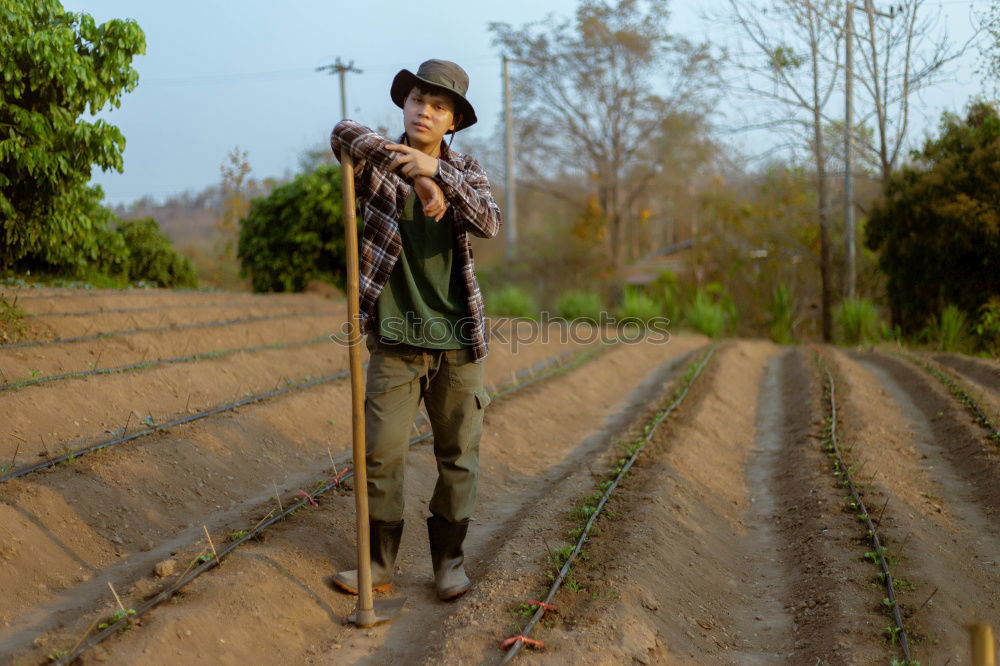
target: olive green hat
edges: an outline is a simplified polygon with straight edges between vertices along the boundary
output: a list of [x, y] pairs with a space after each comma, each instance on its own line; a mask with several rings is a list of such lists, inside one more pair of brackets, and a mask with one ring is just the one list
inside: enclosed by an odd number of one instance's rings
[[414, 86], [418, 85], [445, 90], [454, 96], [456, 104], [455, 114], [462, 116], [460, 124], [456, 126], [455, 133], [478, 122], [472, 104], [465, 97], [469, 83], [468, 75], [458, 64], [448, 61], [433, 59], [422, 63], [415, 74], [403, 68], [394, 78], [390, 91], [392, 101], [403, 109], [405, 100]]

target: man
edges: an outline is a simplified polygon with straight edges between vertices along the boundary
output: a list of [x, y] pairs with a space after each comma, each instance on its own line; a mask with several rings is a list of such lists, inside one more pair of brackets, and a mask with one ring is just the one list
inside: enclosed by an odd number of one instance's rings
[[[443, 600], [463, 595], [471, 586], [464, 569], [464, 542], [476, 495], [479, 447], [484, 411], [490, 400], [483, 386], [483, 366], [488, 340], [482, 297], [475, 274], [469, 233], [486, 239], [497, 235], [501, 226], [500, 210], [492, 196], [487, 176], [475, 159], [452, 151], [443, 138], [476, 123], [475, 111], [466, 97], [469, 76], [456, 63], [431, 59], [420, 66], [416, 74], [402, 69], [391, 82], [390, 97], [403, 111], [404, 133], [396, 144], [350, 120], [340, 121], [332, 132], [331, 146], [338, 159], [345, 148], [356, 162], [355, 183], [365, 222], [360, 247], [360, 324], [370, 354], [365, 397], [366, 441], [373, 588], [386, 589], [391, 584], [403, 527], [403, 483], [407, 445], [420, 400], [424, 400], [433, 431], [438, 474], [427, 523], [437, 594]], [[339, 571], [328, 580], [339, 589], [357, 595], [357, 571]]]

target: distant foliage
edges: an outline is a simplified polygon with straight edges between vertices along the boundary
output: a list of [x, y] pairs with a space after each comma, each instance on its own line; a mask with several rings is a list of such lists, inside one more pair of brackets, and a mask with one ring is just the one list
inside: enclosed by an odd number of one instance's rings
[[867, 226], [867, 246], [880, 252], [879, 266], [888, 277], [888, 292], [893, 323], [899, 324], [906, 335], [913, 335], [933, 316], [952, 303], [970, 320], [976, 318], [981, 307], [1000, 292], [1000, 116], [995, 105], [983, 102], [971, 104], [965, 119], [951, 114], [944, 115], [939, 136], [926, 142], [915, 163], [893, 175], [884, 200], [877, 205]]
[[588, 318], [596, 321], [600, 321], [604, 305], [598, 292], [586, 290], [571, 290], [564, 293], [559, 299], [556, 306], [556, 314], [561, 317], [570, 320], [581, 318]]
[[152, 217], [124, 222], [118, 226], [116, 234], [121, 240], [125, 255], [124, 267], [129, 283], [142, 282], [151, 283], [161, 287], [197, 287], [197, 276], [193, 265], [190, 260], [177, 253], [172, 246], [169, 239], [160, 229], [156, 221]]
[[109, 104], [118, 108], [122, 95], [136, 87], [139, 75], [131, 65], [133, 57], [145, 52], [145, 37], [139, 26], [132, 20], [111, 20], [98, 26], [89, 14], [66, 12], [57, 0], [4, 0], [0, 6], [0, 76], [3, 88], [0, 97], [0, 267], [7, 271], [34, 269], [57, 273], [80, 273], [100, 261], [111, 215], [101, 211], [101, 189], [88, 187], [93, 166], [121, 171], [125, 139], [117, 128], [102, 120], [83, 120], [85, 111], [93, 115]]
[[940, 314], [931, 318], [928, 325], [923, 332], [923, 336], [927, 342], [935, 347], [938, 351], [947, 352], [957, 352], [968, 351], [970, 330], [969, 321], [964, 312], [954, 305], [949, 304], [942, 310]]
[[536, 300], [529, 292], [514, 285], [507, 285], [487, 295], [484, 300], [490, 314], [494, 316], [537, 318], [539, 314], [539, 310]]
[[862, 299], [846, 299], [839, 304], [834, 313], [834, 320], [837, 340], [842, 344], [853, 345], [876, 342], [882, 337], [879, 312], [876, 306], [868, 300]]
[[313, 280], [320, 280], [343, 288], [346, 268], [345, 258], [341, 174], [340, 166], [322, 166], [313, 171], [299, 175], [291, 183], [275, 188], [268, 197], [254, 199], [251, 203], [249, 213], [241, 222], [237, 254], [241, 264], [241, 276], [250, 277], [254, 292], [300, 292]]

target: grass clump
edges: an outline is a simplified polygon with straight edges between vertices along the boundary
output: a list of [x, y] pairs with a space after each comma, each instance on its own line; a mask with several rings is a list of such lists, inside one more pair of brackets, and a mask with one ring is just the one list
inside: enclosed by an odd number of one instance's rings
[[736, 319], [736, 310], [731, 300], [720, 285], [710, 285], [704, 289], [698, 289], [691, 303], [685, 310], [685, 320], [694, 329], [711, 338], [719, 338], [735, 327]]
[[856, 345], [874, 342], [879, 339], [880, 325], [880, 316], [877, 308], [870, 300], [855, 298], [853, 299], [845, 299], [835, 310], [834, 316], [838, 339], [842, 344], [851, 345]]
[[600, 295], [595, 291], [574, 289], [563, 293], [558, 300], [556, 306], [556, 312], [558, 316], [568, 320], [584, 318], [600, 321], [600, 315], [605, 308]]
[[795, 304], [793, 295], [787, 285], [781, 284], [774, 287], [771, 300], [768, 306], [769, 334], [772, 341], [779, 344], [791, 344], [795, 342], [794, 329]]
[[662, 312], [658, 303], [653, 299], [640, 291], [627, 288], [624, 293], [622, 305], [620, 307], [617, 314], [620, 319], [624, 320], [628, 319], [637, 320], [644, 325], [650, 321], [658, 318], [662, 316]]
[[525, 290], [513, 285], [507, 285], [491, 295], [487, 301], [490, 314], [497, 316], [536, 318], [539, 311], [537, 304], [533, 296]]
[[27, 332], [27, 328], [26, 319], [28, 315], [24, 308], [19, 305], [15, 296], [13, 302], [9, 302], [4, 298], [0, 296], [0, 343], [8, 343], [20, 341], [24, 337]]

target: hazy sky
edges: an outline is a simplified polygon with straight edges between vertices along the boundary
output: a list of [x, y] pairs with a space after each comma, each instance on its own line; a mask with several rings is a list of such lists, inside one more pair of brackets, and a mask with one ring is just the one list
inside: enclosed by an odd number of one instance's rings
[[[459, 62], [471, 76], [469, 96], [476, 108], [480, 123], [466, 132], [478, 138], [490, 137], [501, 117], [500, 61], [486, 26], [492, 20], [519, 25], [548, 15], [571, 16], [577, 0], [505, 0], [501, 2], [459, 2], [443, 0], [353, 2], [309, 0], [279, 3], [274, 0], [139, 2], [135, 0], [62, 0], [68, 10], [89, 12], [99, 23], [112, 18], [135, 18], [146, 33], [147, 53], [134, 61], [141, 78], [137, 89], [123, 98], [122, 107], [100, 115], [121, 128], [127, 140], [124, 174], [95, 172], [94, 181], [102, 185], [109, 203], [128, 202], [147, 194], [157, 198], [219, 181], [219, 165], [236, 145], [247, 151], [255, 177], [278, 176], [295, 171], [303, 150], [327, 144], [329, 132], [340, 117], [337, 78], [314, 70], [341, 57], [364, 71], [348, 77], [349, 115], [371, 126], [399, 127], [401, 114], [388, 97], [389, 84], [400, 67], [414, 70], [422, 60], [437, 57]], [[971, 54], [957, 67], [955, 81], [924, 95], [918, 129], [935, 122], [942, 109], [960, 110], [981, 85], [974, 73], [976, 54]], [[699, 7], [721, 4], [718, 0], [673, 3], [672, 31], [698, 40], [714, 29], [698, 17]], [[969, 6], [984, 9], [989, 0], [944, 0], [933, 5], [944, 10], [948, 32], [957, 39], [969, 35]]]

